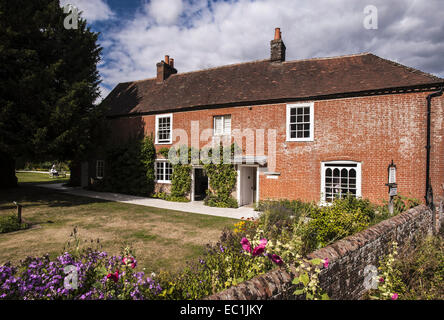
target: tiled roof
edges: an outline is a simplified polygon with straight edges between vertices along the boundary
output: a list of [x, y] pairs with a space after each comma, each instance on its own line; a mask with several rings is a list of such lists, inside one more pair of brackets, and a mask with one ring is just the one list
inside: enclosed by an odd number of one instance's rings
[[329, 58], [320, 58], [280, 62], [272, 62], [265, 60], [237, 64], [191, 72], [173, 74], [162, 83], [157, 83], [156, 78], [118, 84], [103, 102], [109, 107], [108, 116], [162, 112], [213, 106], [252, 104], [259, 102], [300, 99], [370, 91], [384, 89], [434, 85], [444, 83], [444, 79], [404, 66], [369, 53]]

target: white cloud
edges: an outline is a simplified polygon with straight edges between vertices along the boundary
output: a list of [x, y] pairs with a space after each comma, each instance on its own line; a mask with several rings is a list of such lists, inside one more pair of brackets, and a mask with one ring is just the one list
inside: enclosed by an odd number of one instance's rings
[[82, 16], [90, 23], [97, 21], [108, 20], [114, 15], [112, 11], [106, 2], [106, 0], [61, 0], [61, 7], [67, 4], [71, 4], [83, 12]]
[[362, 9], [369, 4], [367, 0], [319, 0], [315, 1], [273, 0], [247, 0], [229, 1], [183, 0], [153, 0], [140, 8], [132, 20], [123, 23], [105, 33], [101, 43], [105, 49], [105, 63], [99, 68], [106, 86], [110, 88], [121, 82], [154, 77], [156, 73], [155, 66], [167, 53], [174, 59], [178, 73], [228, 64], [268, 58], [270, 53], [269, 43], [273, 36], [275, 27], [281, 27], [283, 38], [287, 48], [287, 60], [342, 55], [369, 51], [387, 58], [443, 76], [444, 68], [442, 55], [444, 22], [441, 18], [443, 10], [439, 0], [422, 1], [408, 0], [373, 0], [372, 4], [378, 8], [378, 30], [366, 30], [363, 26], [364, 14]]
[[167, 1], [163, 0], [151, 0], [151, 2], [147, 4], [146, 11], [157, 23], [162, 24], [170, 25], [176, 22], [183, 9], [183, 5], [182, 0], [171, 0]]

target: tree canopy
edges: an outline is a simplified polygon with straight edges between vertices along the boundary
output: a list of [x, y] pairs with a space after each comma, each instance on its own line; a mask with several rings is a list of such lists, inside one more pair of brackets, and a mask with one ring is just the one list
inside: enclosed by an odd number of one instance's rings
[[12, 159], [23, 157], [29, 160], [40, 159], [52, 159], [67, 160], [78, 159], [86, 154], [100, 121], [102, 112], [94, 103], [99, 96], [100, 77], [96, 65], [100, 60], [101, 47], [97, 44], [98, 34], [90, 30], [86, 21], [79, 16], [77, 29], [66, 29], [63, 22], [67, 16], [63, 11], [58, 0], [0, 0], [0, 157]]

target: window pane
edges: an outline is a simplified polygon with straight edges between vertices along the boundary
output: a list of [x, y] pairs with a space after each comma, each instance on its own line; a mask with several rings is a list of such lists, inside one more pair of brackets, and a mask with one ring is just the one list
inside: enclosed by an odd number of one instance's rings
[[224, 134], [230, 134], [231, 132], [231, 115], [228, 115], [224, 117]]
[[325, 164], [325, 201], [330, 202], [336, 198], [345, 198], [348, 194], [356, 197], [357, 193], [357, 176], [356, 165], [348, 164], [346, 166], [342, 164], [338, 164], [338, 167], [334, 167], [335, 164], [330, 163]]
[[159, 117], [158, 120], [158, 142], [169, 142], [170, 138], [171, 120], [171, 118], [169, 117]]
[[290, 129], [290, 138], [310, 138], [310, 107], [295, 107], [290, 109], [290, 117], [289, 121]]

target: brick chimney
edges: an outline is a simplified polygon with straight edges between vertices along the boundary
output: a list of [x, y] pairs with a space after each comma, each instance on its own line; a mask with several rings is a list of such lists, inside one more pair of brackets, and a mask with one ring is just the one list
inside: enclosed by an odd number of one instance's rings
[[174, 67], [174, 59], [170, 59], [168, 55], [166, 55], [164, 60], [156, 64], [157, 68], [157, 83], [161, 83], [167, 79], [170, 75], [178, 73], [177, 72], [177, 71]]
[[285, 61], [285, 58], [286, 48], [281, 36], [281, 33], [280, 28], [275, 28], [275, 33], [274, 40], [270, 41], [271, 49], [271, 56], [270, 60], [273, 62], [281, 62]]

